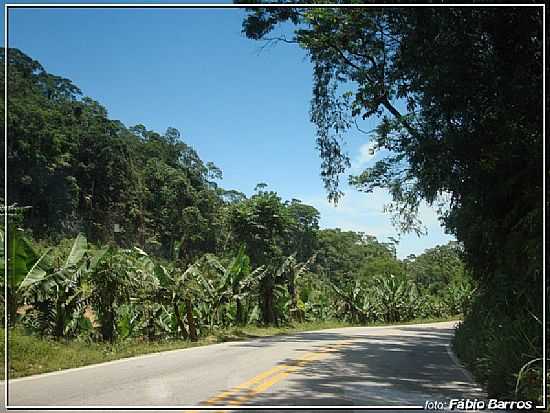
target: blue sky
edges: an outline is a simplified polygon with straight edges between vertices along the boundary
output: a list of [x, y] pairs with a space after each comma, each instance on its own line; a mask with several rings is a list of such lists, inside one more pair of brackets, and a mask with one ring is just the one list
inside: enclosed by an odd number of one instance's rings
[[[293, 45], [282, 44], [261, 50], [262, 43], [246, 39], [241, 33], [243, 11], [236, 9], [11, 9], [9, 31], [10, 47], [16, 47], [40, 62], [49, 72], [69, 78], [87, 95], [97, 100], [106, 107], [111, 118], [120, 120], [128, 126], [142, 123], [149, 129], [163, 131], [170, 126], [179, 129], [185, 141], [195, 148], [203, 160], [212, 161], [223, 170], [224, 178], [221, 184], [224, 188], [240, 190], [250, 196], [257, 182], [264, 182], [284, 199], [298, 198], [320, 210], [322, 227], [335, 227], [366, 232], [382, 239], [396, 235], [388, 215], [383, 212], [383, 205], [391, 199], [384, 191], [363, 194], [345, 186], [346, 196], [336, 208], [328, 203], [319, 174], [320, 162], [315, 145], [314, 130], [308, 115], [312, 84], [311, 65], [304, 51]], [[402, 257], [451, 240], [440, 227], [433, 209], [422, 207], [421, 214], [429, 235], [419, 238], [414, 235], [402, 236], [397, 254]], [[368, 151], [368, 136], [352, 130], [347, 137], [347, 148], [355, 173], [376, 160]], [[371, 130], [375, 123], [362, 124], [362, 129]]]

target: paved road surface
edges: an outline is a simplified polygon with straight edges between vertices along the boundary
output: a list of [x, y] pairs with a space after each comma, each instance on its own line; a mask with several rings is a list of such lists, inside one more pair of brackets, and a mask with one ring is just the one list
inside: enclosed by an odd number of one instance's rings
[[9, 406], [114, 406], [183, 406], [179, 411], [183, 413], [188, 406], [204, 405], [249, 406], [349, 406], [372, 405], [379, 406], [416, 405], [423, 406], [427, 399], [447, 401], [451, 398], [484, 398], [482, 392], [452, 358], [449, 346], [454, 327], [454, 322], [386, 327], [358, 327], [334, 329], [239, 342], [234, 342], [150, 355], [55, 373], [9, 381]]

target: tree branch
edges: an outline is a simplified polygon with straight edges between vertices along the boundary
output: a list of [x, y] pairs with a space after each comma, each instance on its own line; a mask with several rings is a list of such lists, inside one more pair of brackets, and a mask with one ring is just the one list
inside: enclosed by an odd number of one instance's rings
[[386, 95], [381, 97], [380, 102], [403, 126], [412, 136], [417, 137], [418, 133], [417, 131], [405, 118], [390, 102]]
[[[358, 71], [360, 71], [364, 72], [364, 68], [362, 68], [358, 65], [352, 62], [343, 52], [338, 46], [330, 42], [329, 46], [336, 51], [345, 62], [349, 65], [354, 68]], [[365, 77], [369, 82], [374, 83], [374, 79], [369, 75], [365, 73], [364, 73]]]
[[290, 44], [297, 44], [298, 42], [299, 41], [286, 39], [286, 37], [274, 37], [270, 38], [264, 37], [263, 40], [265, 40], [269, 42], [274, 42], [281, 41]]
[[360, 132], [364, 134], [369, 135], [375, 132], [377, 130], [375, 129], [374, 129], [370, 131], [366, 131], [359, 127], [357, 123], [357, 119], [354, 119], [354, 123], [356, 127], [356, 129]]

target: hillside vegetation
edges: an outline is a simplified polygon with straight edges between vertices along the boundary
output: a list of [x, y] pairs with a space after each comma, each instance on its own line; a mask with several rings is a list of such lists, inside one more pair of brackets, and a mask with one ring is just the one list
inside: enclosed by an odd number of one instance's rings
[[[400, 231], [423, 232], [417, 216], [421, 202], [444, 206], [440, 212], [444, 227], [459, 240], [401, 260], [396, 257], [396, 240], [380, 240], [366, 233], [319, 228], [319, 211], [297, 199], [282, 199], [274, 188], [260, 182], [251, 196], [221, 186], [223, 172], [212, 162], [203, 160], [174, 127], [160, 133], [139, 125], [129, 127], [109, 117], [105, 107], [82, 93], [72, 81], [47, 72], [38, 62], [16, 49], [2, 50], [1, 61], [8, 60], [9, 107], [8, 120], [8, 227], [1, 230], [7, 237], [8, 274], [1, 274], [7, 289], [8, 322], [14, 338], [93, 345], [114, 346], [136, 342], [197, 342], [227, 329], [255, 326], [287, 326], [328, 321], [357, 324], [386, 323], [464, 315], [453, 342], [457, 353], [493, 397], [542, 401], [542, 178], [542, 13], [540, 8], [389, 8], [247, 9], [242, 31], [249, 39], [297, 44], [306, 51], [313, 65], [313, 94], [310, 112], [321, 157], [321, 174], [330, 200], [336, 202], [343, 196], [338, 181], [351, 164], [343, 147], [345, 131], [365, 119], [376, 117], [379, 125], [369, 136], [374, 151], [385, 150], [375, 165], [348, 179], [351, 185], [367, 193], [382, 187], [394, 197], [388, 209]], [[290, 37], [277, 37], [276, 28], [282, 23]], [[14, 344], [9, 351], [25, 348]]]
[[[213, 336], [222, 337], [228, 329], [259, 325], [278, 326], [273, 332], [287, 331], [286, 327], [306, 329], [331, 323], [361, 324], [447, 317], [462, 313], [470, 301], [474, 286], [461, 260], [461, 248], [456, 242], [429, 250], [421, 256], [397, 260], [394, 241], [384, 243], [370, 235], [337, 229], [319, 229], [319, 211], [299, 200], [284, 200], [260, 183], [251, 197], [218, 186], [223, 172], [212, 163], [203, 161], [192, 147], [186, 144], [177, 130], [170, 128], [162, 135], [140, 125], [129, 128], [109, 118], [105, 107], [83, 95], [70, 80], [47, 73], [39, 63], [15, 49], [9, 51], [10, 99], [8, 161], [9, 225], [7, 229], [9, 266], [8, 289], [9, 326], [17, 327], [12, 339], [21, 342], [10, 347], [13, 373], [42, 371], [21, 365], [20, 351], [25, 348], [25, 335], [74, 343], [77, 349], [86, 348], [82, 343], [105, 343], [126, 350], [105, 351], [105, 360], [132, 354], [132, 342], [165, 343], [159, 347], [150, 343], [136, 353], [182, 347], [173, 340], [204, 341]], [[86, 356], [80, 361], [67, 357], [64, 366], [88, 363]], [[25, 352], [28, 364], [41, 365], [41, 361]], [[89, 360], [99, 361], [97, 351], [91, 349]], [[70, 353], [74, 348], [46, 344]]]

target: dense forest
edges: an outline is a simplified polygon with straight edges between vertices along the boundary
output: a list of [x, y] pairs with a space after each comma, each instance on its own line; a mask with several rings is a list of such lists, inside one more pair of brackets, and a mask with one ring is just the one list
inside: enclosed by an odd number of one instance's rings
[[547, 171], [543, 166], [543, 9], [539, 7], [514, 7], [302, 8], [249, 8], [242, 29], [248, 38], [270, 43], [295, 44], [306, 51], [314, 67], [311, 118], [317, 129], [317, 144], [322, 160], [322, 175], [330, 199], [339, 200], [339, 178], [351, 164], [343, 148], [347, 131], [369, 118], [378, 119], [378, 125], [371, 137], [375, 150], [385, 149], [391, 154], [356, 176], [349, 176], [349, 183], [361, 191], [369, 192], [376, 188], [387, 188], [393, 196], [392, 212], [397, 225], [406, 231], [418, 230], [417, 210], [422, 200], [435, 205], [448, 198], [451, 203], [441, 212], [445, 227], [463, 246], [465, 263], [477, 285], [473, 301], [456, 333], [454, 349], [492, 396], [517, 397], [522, 391], [518, 381], [531, 373], [534, 392], [540, 397], [543, 353], [542, 338], [542, 296], [549, 291], [543, 284], [543, 174]]
[[41, 65], [17, 49], [9, 49], [8, 195], [9, 199], [8, 251], [9, 263], [8, 291], [9, 325], [23, 325], [30, 333], [52, 338], [81, 338], [110, 341], [141, 335], [151, 340], [177, 337], [194, 340], [216, 328], [252, 323], [275, 324], [313, 320], [338, 319], [352, 323], [395, 322], [420, 318], [434, 318], [460, 314], [468, 304], [474, 287], [461, 260], [462, 248], [456, 243], [440, 246], [404, 260], [397, 259], [394, 241], [382, 242], [370, 235], [337, 229], [319, 229], [319, 211], [297, 199], [283, 200], [263, 183], [258, 184], [252, 197], [218, 186], [223, 172], [212, 163], [203, 161], [172, 127], [163, 134], [148, 130], [142, 125], [126, 128], [121, 122], [109, 119], [105, 108], [82, 93], [70, 80], [47, 73]]
[[[342, 148], [345, 131], [362, 119], [377, 116], [381, 120], [373, 138], [377, 149], [388, 149], [391, 155], [349, 181], [365, 193], [379, 187], [387, 188], [393, 196], [392, 213], [402, 231], [418, 231], [417, 210], [422, 199], [436, 205], [442, 197], [450, 196], [450, 206], [442, 212], [445, 226], [459, 240], [401, 260], [396, 257], [396, 245], [363, 233], [319, 228], [319, 211], [297, 199], [284, 200], [267, 185], [259, 182], [252, 196], [222, 188], [222, 172], [213, 162], [205, 162], [173, 127], [160, 134], [141, 125], [129, 127], [109, 117], [103, 105], [84, 95], [70, 80], [48, 73], [38, 62], [16, 49], [2, 50], [1, 60], [7, 59], [9, 92], [7, 158], [8, 227], [2, 229], [7, 238], [8, 276], [1, 275], [7, 286], [8, 324], [28, 334], [56, 340], [114, 341], [140, 337], [150, 340], [195, 340], [217, 329], [248, 324], [276, 325], [332, 319], [358, 324], [463, 316], [454, 341], [455, 350], [493, 397], [541, 399], [542, 307], [542, 15], [539, 9], [416, 8], [340, 9], [249, 9], [242, 30], [250, 39], [297, 44], [306, 50], [314, 66], [311, 118], [316, 127], [323, 179], [330, 199], [337, 202], [342, 193], [337, 183], [350, 164]], [[279, 23], [295, 24], [294, 38], [272, 35]]]

